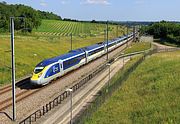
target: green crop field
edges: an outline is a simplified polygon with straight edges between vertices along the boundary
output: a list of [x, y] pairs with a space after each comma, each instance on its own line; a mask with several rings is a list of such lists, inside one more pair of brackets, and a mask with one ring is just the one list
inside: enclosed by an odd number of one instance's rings
[[[27, 75], [31, 74], [36, 64], [45, 59], [49, 58], [66, 53], [71, 50], [70, 49], [71, 45], [70, 44], [70, 37], [69, 35], [72, 31], [73, 35], [73, 49], [75, 49], [83, 47], [104, 41], [104, 34], [103, 32], [105, 28], [105, 24], [96, 24], [90, 23], [72, 22], [64, 21], [48, 20], [43, 20], [41, 25], [38, 29], [34, 29], [32, 33], [33, 34], [24, 34], [17, 32], [15, 32], [15, 49], [16, 71], [16, 79], [18, 79]], [[6, 33], [8, 34], [1, 34], [0, 37], [0, 86], [10, 83], [10, 79], [11, 73], [10, 69], [11, 65], [10, 60], [11, 60], [10, 51], [10, 34]], [[126, 30], [124, 27], [120, 26], [118, 27], [118, 31], [115, 25], [109, 25], [110, 28], [109, 33], [109, 39], [115, 38], [118, 32], [118, 36], [122, 36], [123, 34]]]
[[124, 82], [122, 86], [117, 91], [113, 93], [112, 97], [101, 106], [98, 111], [95, 112], [89, 121], [86, 122], [86, 124], [116, 124], [125, 123], [130, 124], [128, 123], [142, 124], [146, 123], [151, 124], [178, 124], [180, 121], [180, 96], [179, 98], [180, 90], [180, 51], [175, 52], [161, 53], [155, 54], [147, 59], [140, 65], [138, 67], [130, 76], [126, 82]]
[[[66, 21], [48, 20], [42, 20], [42, 24], [39, 28], [34, 30], [35, 33], [39, 35], [49, 35], [64, 36], [68, 36], [72, 33], [75, 36], [82, 36], [80, 37], [89, 36], [104, 35], [104, 30], [106, 29], [106, 25], [104, 24], [100, 24], [84, 22], [74, 22]], [[122, 26], [118, 26], [118, 29], [116, 25], [109, 25], [109, 30], [114, 36], [117, 35], [117, 30], [118, 32], [118, 34], [125, 34], [124, 29], [122, 29], [126, 27]]]

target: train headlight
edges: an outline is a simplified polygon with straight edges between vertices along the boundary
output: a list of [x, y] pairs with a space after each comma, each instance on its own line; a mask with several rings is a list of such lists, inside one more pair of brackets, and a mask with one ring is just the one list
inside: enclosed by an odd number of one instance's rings
[[42, 74], [41, 72], [38, 76], [38, 78], [40, 78]]

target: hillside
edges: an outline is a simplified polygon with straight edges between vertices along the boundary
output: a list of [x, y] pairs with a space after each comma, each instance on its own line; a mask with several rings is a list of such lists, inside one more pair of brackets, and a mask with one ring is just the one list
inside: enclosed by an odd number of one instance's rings
[[130, 76], [127, 81], [123, 83], [123, 84], [119, 90], [113, 93], [112, 97], [101, 106], [98, 111], [94, 113], [92, 117], [85, 124], [106, 124], [113, 123], [111, 124], [127, 123], [131, 123], [142, 124], [147, 123], [151, 124], [164, 123], [173, 123], [175, 124], [180, 122], [180, 114], [179, 110], [180, 106], [180, 96], [179, 98], [180, 90], [180, 77], [179, 79], [180, 72], [179, 67], [180, 69], [180, 56], [179, 58], [180, 53], [178, 50], [177, 52], [161, 53], [156, 54], [146, 59]]
[[[42, 24], [38, 28], [33, 30], [36, 34], [43, 35], [49, 35], [64, 36], [68, 36], [72, 33], [75, 36], [80, 36], [82, 37], [89, 36], [104, 35], [104, 30], [106, 29], [106, 25], [105, 24], [101, 24], [85, 22], [75, 22], [69, 21], [51, 20], [42, 20]], [[118, 26], [118, 31], [116, 25], [109, 25], [109, 31], [112, 35], [113, 32], [115, 36], [116, 35], [124, 34], [127, 32], [123, 32], [126, 30], [122, 29], [126, 27], [120, 26]]]

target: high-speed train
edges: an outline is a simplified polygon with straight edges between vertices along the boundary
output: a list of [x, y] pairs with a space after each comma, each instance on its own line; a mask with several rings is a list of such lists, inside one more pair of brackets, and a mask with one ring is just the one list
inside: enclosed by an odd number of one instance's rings
[[47, 84], [53, 80], [54, 79], [63, 75], [68, 72], [77, 68], [101, 56], [106, 53], [107, 53], [107, 48], [108, 46], [108, 51], [111, 51], [116, 48], [124, 44], [128, 41], [132, 39], [134, 34], [133, 33], [129, 33], [131, 34], [125, 36], [119, 37], [110, 41], [109, 40], [107, 45], [107, 41], [82, 48], [70, 51], [67, 53], [63, 55], [41, 61], [39, 64], [37, 64], [34, 70], [33, 74], [31, 78], [31, 83], [35, 85], [43, 85]]

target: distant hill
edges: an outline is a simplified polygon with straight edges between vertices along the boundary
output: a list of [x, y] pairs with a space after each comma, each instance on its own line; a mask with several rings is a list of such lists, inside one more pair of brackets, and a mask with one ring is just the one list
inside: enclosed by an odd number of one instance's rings
[[51, 12], [47, 12], [33, 9], [32, 7], [26, 6], [21, 4], [17, 4], [13, 5], [12, 4], [8, 4], [5, 2], [0, 2], [0, 32], [4, 32], [8, 31], [9, 27], [9, 18], [12, 17], [25, 17], [25, 19], [15, 19], [15, 28], [16, 30], [20, 30], [24, 28], [24, 27], [28, 29], [29, 32], [31, 32], [33, 28], [36, 28], [41, 25], [41, 21], [42, 19], [46, 19], [61, 20], [61, 17]]
[[[72, 32], [73, 37], [74, 36], [77, 36], [82, 37], [91, 36], [104, 35], [104, 30], [106, 26], [105, 24], [99, 24], [87, 22], [80, 22], [68, 21], [50, 20], [44, 20], [43, 18], [42, 22], [41, 26], [40, 26], [36, 29], [32, 30], [37, 34], [42, 36], [46, 35], [53, 36], [70, 36]], [[115, 34], [117, 34], [117, 30], [117, 26], [110, 24], [109, 27], [109, 32], [116, 32]], [[122, 35], [124, 33], [123, 28], [124, 27], [119, 26], [118, 33], [120, 35]]]

